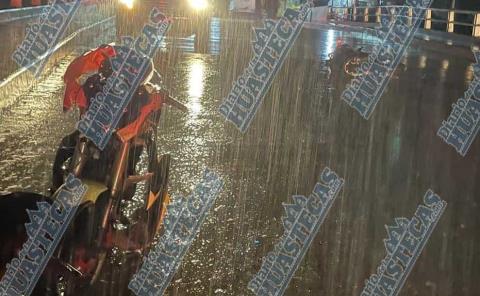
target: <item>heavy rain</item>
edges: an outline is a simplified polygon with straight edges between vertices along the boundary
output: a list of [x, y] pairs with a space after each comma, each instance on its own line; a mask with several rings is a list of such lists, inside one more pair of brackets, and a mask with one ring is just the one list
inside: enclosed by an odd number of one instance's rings
[[[0, 192], [31, 192], [51, 197], [53, 163], [62, 139], [76, 129], [80, 111], [64, 112], [65, 73], [72, 62], [87, 51], [103, 44], [121, 43], [123, 36], [138, 36], [147, 22], [150, 11], [156, 7], [171, 20], [171, 26], [152, 62], [157, 72], [151, 80], [188, 108], [188, 113], [164, 103], [154, 134], [156, 155], [170, 157], [166, 195], [172, 200], [186, 198], [200, 181], [206, 167], [222, 177], [223, 187], [164, 294], [173, 296], [254, 295], [246, 286], [260, 269], [264, 259], [283, 235], [284, 203], [292, 203], [294, 195], [310, 195], [324, 168], [329, 167], [344, 180], [343, 186], [283, 295], [360, 295], [368, 278], [373, 274], [386, 254], [384, 242], [388, 235], [385, 225], [393, 225], [396, 217], [412, 218], [427, 189], [431, 189], [448, 203], [398, 295], [480, 296], [480, 153], [480, 141], [474, 138], [466, 156], [461, 155], [437, 135], [437, 131], [474, 79], [475, 51], [480, 48], [480, 5], [470, 7], [476, 14], [479, 35], [427, 30], [423, 23], [392, 76], [372, 116], [366, 120], [339, 98], [354, 75], [348, 66], [354, 57], [365, 58], [381, 41], [370, 26], [362, 26], [363, 22], [343, 22], [329, 15], [324, 22], [307, 21], [264, 97], [248, 130], [243, 134], [219, 112], [219, 107], [253, 57], [253, 28], [263, 26], [266, 18], [280, 19], [285, 7], [279, 4], [278, 11], [236, 12], [232, 1], [181, 1], [106, 0], [83, 2], [38, 79], [25, 67], [19, 67], [10, 56], [24, 39], [28, 24], [41, 13], [34, 7], [17, 8], [33, 15], [14, 16], [10, 9], [0, 10], [0, 32], [4, 37], [0, 47]], [[117, 231], [125, 236], [97, 253], [107, 253], [104, 265], [93, 283], [81, 279], [73, 283], [45, 273], [32, 295], [134, 295], [127, 285], [141, 265], [145, 252], [123, 250], [137, 243], [138, 232], [144, 231], [141, 221], [149, 181], [141, 180], [132, 195], [119, 203], [120, 217], [115, 218], [106, 237]], [[151, 168], [144, 150], [137, 165], [137, 173], [146, 174]], [[2, 228], [23, 227], [4, 218]], [[2, 259], [7, 255], [7, 238], [2, 238]], [[342, 45], [347, 45], [353, 50], [340, 54]], [[164, 231], [160, 228], [155, 235], [153, 246]], [[8, 213], [13, 208], [1, 208], [0, 213]], [[372, 5], [389, 1], [367, 1]], [[69, 267], [77, 268], [73, 259]], [[94, 252], [92, 260], [100, 260]], [[6, 266], [0, 266], [2, 276]]]

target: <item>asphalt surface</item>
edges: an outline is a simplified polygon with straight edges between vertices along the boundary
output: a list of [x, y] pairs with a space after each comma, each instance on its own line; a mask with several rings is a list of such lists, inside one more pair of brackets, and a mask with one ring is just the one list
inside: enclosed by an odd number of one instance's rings
[[[159, 152], [172, 155], [170, 192], [174, 197], [187, 196], [199, 180], [204, 168], [208, 167], [222, 176], [226, 184], [172, 282], [166, 295], [252, 295], [245, 287], [282, 232], [282, 202], [291, 202], [291, 195], [309, 195], [324, 167], [328, 166], [345, 180], [345, 185], [323, 224], [303, 262], [292, 279], [285, 295], [359, 295], [367, 278], [373, 273], [385, 254], [383, 241], [386, 237], [385, 224], [391, 225], [395, 217], [412, 217], [425, 192], [430, 188], [448, 202], [447, 208], [399, 295], [479, 295], [480, 259], [480, 207], [480, 140], [474, 141], [467, 155], [462, 157], [436, 135], [437, 129], [450, 112], [452, 104], [461, 96], [472, 79], [473, 56], [468, 48], [453, 47], [438, 42], [414, 41], [403, 62], [407, 67], [393, 78], [370, 119], [366, 121], [338, 97], [349, 79], [341, 73], [334, 73], [335, 80], [327, 78], [321, 70], [324, 62], [335, 49], [338, 40], [368, 49], [378, 41], [366, 34], [324, 29], [304, 29], [274, 81], [248, 131], [242, 135], [217, 112], [218, 107], [251, 57], [251, 21], [211, 18], [176, 19], [155, 63], [167, 89], [191, 109], [187, 115], [166, 106], [159, 130]], [[77, 41], [70, 52], [48, 68], [41, 80], [12, 97], [0, 115], [0, 190], [23, 190], [45, 193], [50, 181], [50, 172], [56, 147], [63, 136], [74, 129], [76, 115], [62, 113], [63, 85], [62, 76], [69, 62], [88, 47], [92, 39], [87, 36], [84, 41]], [[94, 290], [100, 295], [130, 295], [125, 288], [128, 278], [136, 270], [133, 266], [111, 266]], [[126, 23], [118, 16], [116, 25], [117, 36], [139, 29], [146, 17], [138, 17]], [[17, 36], [1, 48], [0, 56], [7, 62], [12, 45], [22, 39], [17, 25], [0, 31]], [[5, 78], [11, 69], [6, 67], [1, 73]]]

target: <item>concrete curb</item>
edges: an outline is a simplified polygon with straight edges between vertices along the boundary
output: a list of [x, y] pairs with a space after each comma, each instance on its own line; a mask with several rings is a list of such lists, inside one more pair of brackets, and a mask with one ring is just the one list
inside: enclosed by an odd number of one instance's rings
[[0, 13], [0, 24], [3, 24], [15, 21], [22, 20], [34, 17], [39, 15], [47, 6], [43, 6], [29, 7], [14, 9], [1, 10]]
[[[23, 93], [23, 91], [35, 85], [37, 81], [25, 66], [16, 70], [5, 78], [0, 81], [0, 115], [12, 104], [14, 103], [15, 99]], [[52, 56], [49, 59], [48, 64], [53, 65], [71, 52], [65, 49], [68, 45], [73, 43], [76, 39], [76, 37], [82, 33], [86, 32], [93, 27], [111, 24], [115, 22], [111, 22], [116, 18], [113, 16], [111, 17], [83, 27], [78, 29], [62, 40], [54, 47]], [[111, 28], [116, 29], [113, 24]], [[38, 59], [35, 63], [39, 63]]]

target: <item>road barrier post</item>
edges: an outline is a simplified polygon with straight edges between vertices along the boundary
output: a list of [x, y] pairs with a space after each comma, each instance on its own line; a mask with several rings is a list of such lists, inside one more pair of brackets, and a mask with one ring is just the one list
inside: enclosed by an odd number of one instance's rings
[[22, 6], [22, 0], [10, 0], [10, 4], [11, 8], [21, 8]]
[[413, 22], [413, 7], [409, 7], [408, 10], [408, 25], [411, 26], [412, 26]]
[[427, 9], [425, 16], [425, 20], [424, 27], [426, 30], [430, 30], [431, 29], [432, 17], [432, 13], [431, 9]]
[[472, 32], [472, 35], [475, 37], [480, 37], [480, 13], [477, 13], [475, 16], [474, 24]]
[[449, 11], [448, 14], [448, 19], [447, 32], [454, 32], [455, 12], [456, 11]]

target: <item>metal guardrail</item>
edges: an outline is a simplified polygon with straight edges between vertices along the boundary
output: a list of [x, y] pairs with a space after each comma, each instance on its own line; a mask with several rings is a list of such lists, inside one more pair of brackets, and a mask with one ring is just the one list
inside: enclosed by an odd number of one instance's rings
[[[432, 30], [432, 23], [442, 23], [446, 24], [446, 32], [455, 33], [455, 26], [463, 26], [472, 28], [472, 36], [480, 39], [480, 12], [476, 11], [472, 11], [448, 9], [427, 8], [423, 22], [424, 23], [423, 27], [427, 30]], [[397, 17], [403, 17], [396, 13], [404, 6], [382, 6], [368, 7], [364, 6], [344, 7], [337, 7], [331, 6], [329, 9], [331, 19], [340, 17], [352, 21], [372, 22], [372, 18], [375, 22], [380, 23], [381, 16], [388, 16], [392, 20]], [[458, 15], [468, 15], [472, 17], [472, 23], [456, 21]], [[408, 23], [411, 24], [413, 17], [413, 8], [409, 7], [408, 10]], [[432, 12], [446, 15], [446, 19], [433, 18], [432, 16]], [[381, 13], [386, 11], [390, 13]]]

